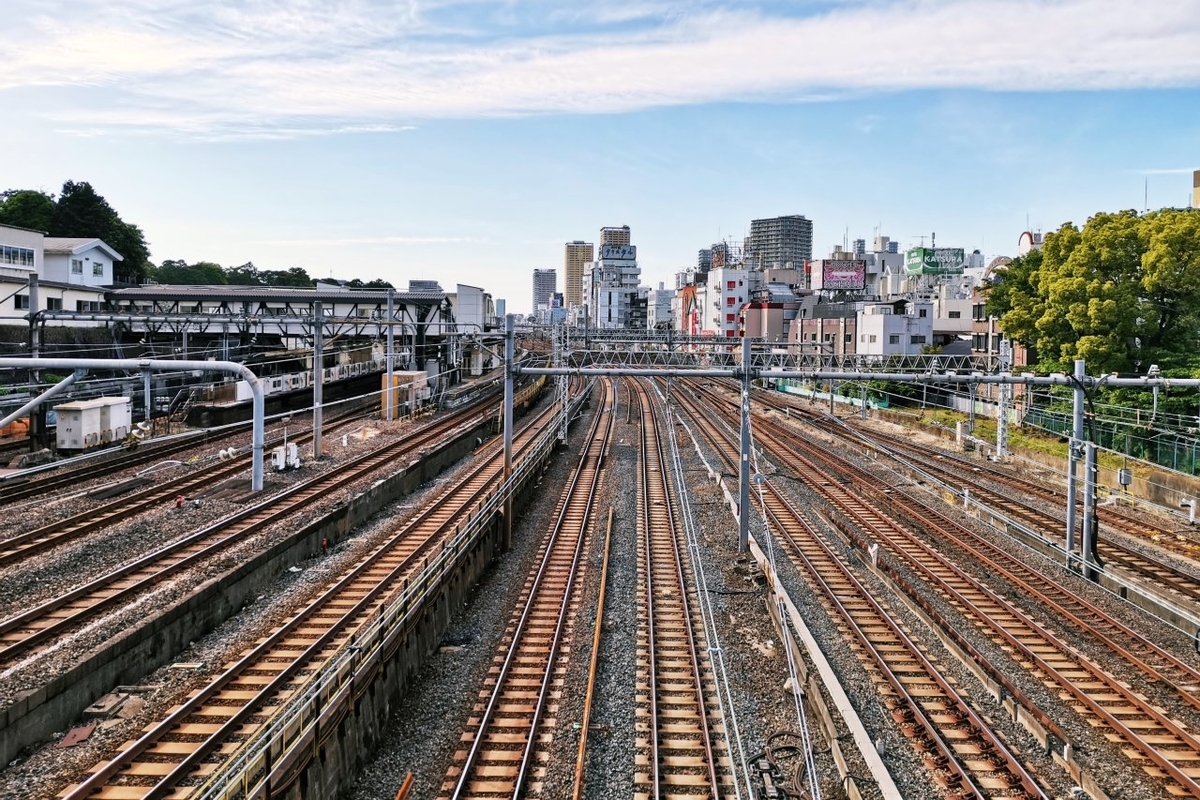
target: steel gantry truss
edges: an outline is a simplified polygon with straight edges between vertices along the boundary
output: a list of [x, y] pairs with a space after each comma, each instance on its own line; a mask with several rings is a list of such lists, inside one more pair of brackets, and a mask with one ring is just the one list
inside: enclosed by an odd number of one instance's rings
[[[1066, 552], [1067, 567], [1079, 568], [1092, 579], [1097, 571], [1098, 518], [1094, 509], [1096, 481], [1096, 445], [1083, 437], [1084, 406], [1090, 393], [1099, 386], [1200, 388], [1200, 379], [1165, 379], [1158, 377], [1087, 376], [1084, 361], [1076, 360], [1074, 374], [988, 373], [970, 367], [975, 362], [940, 356], [893, 358], [850, 357], [850, 362], [813, 352], [790, 352], [787, 346], [748, 339], [692, 337], [692, 350], [663, 346], [670, 337], [662, 333], [641, 337], [628, 330], [569, 334], [567, 343], [586, 344], [569, 352], [566, 366], [541, 367], [520, 365], [511, 359], [511, 347], [506, 348], [506, 375], [727, 378], [740, 381], [743, 389], [739, 483], [739, 549], [747, 549], [750, 446], [749, 438], [750, 386], [759, 380], [840, 381], [887, 381], [928, 385], [964, 385], [973, 393], [980, 385], [993, 384], [1005, 389], [1015, 385], [1069, 387], [1073, 389], [1074, 425], [1069, 457]], [[1085, 461], [1083, 518], [1080, 556], [1074, 554], [1076, 521], [1075, 504], [1078, 462]], [[505, 397], [505, 442], [511, 447], [511, 393]], [[511, 315], [506, 330], [506, 342], [514, 337]]]

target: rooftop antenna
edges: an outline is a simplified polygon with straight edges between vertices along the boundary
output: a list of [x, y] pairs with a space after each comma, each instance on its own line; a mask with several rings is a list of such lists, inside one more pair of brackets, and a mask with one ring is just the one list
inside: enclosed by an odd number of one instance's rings
[[936, 232], [931, 232], [931, 242], [930, 247], [936, 249]]
[[1144, 213], [1149, 212], [1148, 199], [1148, 176], [1145, 176], [1144, 179], [1144, 205], [1143, 203]]

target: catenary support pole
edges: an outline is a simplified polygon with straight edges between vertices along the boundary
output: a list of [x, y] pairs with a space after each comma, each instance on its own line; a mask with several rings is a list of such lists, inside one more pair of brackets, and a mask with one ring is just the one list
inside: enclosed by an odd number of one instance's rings
[[143, 379], [144, 399], [144, 420], [148, 425], [151, 424], [152, 414], [152, 400], [151, 377], [149, 370], [142, 370]]
[[1066, 521], [1066, 566], [1071, 569], [1074, 565], [1074, 552], [1076, 533], [1077, 468], [1083, 439], [1084, 392], [1082, 381], [1086, 376], [1085, 360], [1077, 359], [1074, 363], [1073, 424], [1068, 459], [1067, 498]]
[[503, 434], [504, 459], [503, 482], [505, 494], [504, 509], [504, 546], [506, 550], [511, 548], [512, 540], [512, 497], [509, 484], [512, 472], [514, 377], [514, 318], [512, 314], [505, 314], [505, 374], [504, 389]]
[[387, 295], [387, 303], [386, 314], [387, 318], [386, 351], [386, 376], [385, 419], [390, 422], [394, 420], [395, 411], [394, 406], [394, 324], [394, 289], [389, 289]]
[[323, 396], [323, 305], [322, 301], [315, 301], [314, 306], [313, 337], [314, 345], [313, 370], [313, 459], [319, 459], [322, 455]]
[[749, 526], [750, 436], [750, 407], [751, 343], [749, 338], [742, 337], [742, 392], [741, 415], [738, 521], [739, 525], [739, 552], [744, 553], [749, 550]]
[[227, 361], [194, 361], [172, 360], [122, 359], [24, 358], [0, 357], [0, 369], [58, 369], [126, 371], [168, 371], [173, 372], [193, 370], [231, 373], [246, 381], [252, 393], [252, 411], [253, 415], [252, 432], [253, 461], [252, 466], [252, 491], [261, 491], [263, 487], [263, 463], [265, 400], [262, 387], [255, 373], [243, 365]]
[[78, 369], [53, 386], [27, 402], [19, 408], [0, 419], [0, 429], [17, 419], [18, 419], [60, 393], [69, 387], [86, 374], [86, 370]]
[[1098, 563], [1096, 558], [1098, 525], [1097, 525], [1095, 504], [1096, 496], [1097, 450], [1095, 443], [1088, 441], [1085, 445], [1084, 490], [1082, 525], [1081, 550], [1084, 577], [1090, 580], [1096, 580]]

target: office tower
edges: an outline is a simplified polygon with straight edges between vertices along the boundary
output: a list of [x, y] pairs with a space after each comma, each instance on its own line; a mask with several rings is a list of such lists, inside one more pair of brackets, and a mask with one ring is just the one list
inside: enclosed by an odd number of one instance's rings
[[1192, 207], [1196, 209], [1200, 209], [1200, 169], [1193, 172], [1193, 192]]
[[583, 290], [583, 279], [584, 271], [588, 264], [595, 259], [594, 245], [580, 240], [565, 243], [564, 270], [564, 287], [563, 291], [565, 303], [568, 308], [580, 306], [584, 303]]
[[612, 246], [627, 245], [631, 244], [631, 238], [629, 225], [617, 227], [605, 227], [601, 229], [601, 246]]
[[549, 307], [552, 298], [556, 290], [557, 279], [555, 269], [534, 269], [533, 274], [533, 306], [532, 310], [535, 314], [541, 306]]
[[754, 269], [781, 268], [803, 268], [804, 263], [812, 258], [812, 242], [813, 234], [812, 221], [801, 215], [790, 215], [772, 218], [753, 220], [751, 224], [750, 236], [746, 238], [745, 262]]

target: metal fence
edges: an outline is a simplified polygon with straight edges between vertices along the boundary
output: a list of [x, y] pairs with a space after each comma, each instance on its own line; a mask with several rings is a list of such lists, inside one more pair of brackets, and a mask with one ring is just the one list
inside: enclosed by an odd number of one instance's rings
[[[1200, 474], [1200, 439], [1186, 432], [1163, 430], [1142, 425], [1131, 424], [1126, 421], [1100, 417], [1085, 419], [1085, 435], [1101, 447], [1116, 453], [1151, 462], [1173, 470], [1193, 475]], [[1042, 408], [1027, 409], [1021, 423], [1057, 434], [1070, 437], [1072, 428], [1072, 417], [1070, 413], [1053, 411]]]

